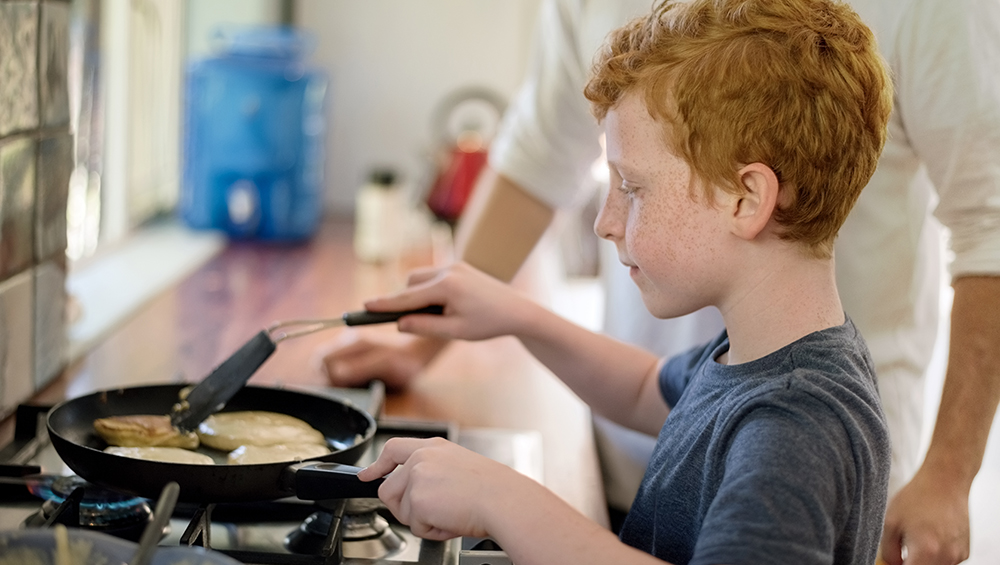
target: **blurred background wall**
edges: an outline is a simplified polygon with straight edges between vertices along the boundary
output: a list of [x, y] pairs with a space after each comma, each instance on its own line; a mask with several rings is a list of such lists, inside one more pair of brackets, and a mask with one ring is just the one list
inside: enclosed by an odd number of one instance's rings
[[301, 0], [294, 5], [294, 23], [314, 33], [319, 41], [312, 60], [330, 74], [327, 158], [327, 201], [332, 211], [352, 211], [354, 193], [372, 166], [388, 164], [398, 168], [406, 181], [424, 183], [437, 146], [431, 118], [436, 106], [457, 89], [476, 85], [494, 90], [509, 100], [523, 76], [535, 18], [541, 0], [364, 0]]

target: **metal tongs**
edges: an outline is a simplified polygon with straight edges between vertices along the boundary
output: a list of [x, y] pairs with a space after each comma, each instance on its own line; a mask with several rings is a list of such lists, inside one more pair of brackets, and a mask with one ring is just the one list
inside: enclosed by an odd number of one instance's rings
[[443, 314], [443, 306], [435, 305], [416, 310], [388, 312], [357, 311], [345, 313], [341, 318], [325, 319], [302, 319], [275, 322], [254, 336], [232, 355], [218, 366], [173, 407], [170, 416], [172, 425], [184, 433], [192, 431], [210, 415], [222, 409], [229, 400], [240, 390], [254, 373], [275, 350], [277, 343], [334, 327], [386, 323], [396, 321], [404, 316], [414, 314]]
[[[364, 311], [347, 312], [339, 318], [325, 319], [299, 319], [274, 322], [265, 330], [275, 344], [285, 340], [311, 334], [329, 328], [344, 326], [366, 325], [393, 322], [404, 316], [414, 314], [432, 314], [439, 315], [443, 313], [443, 306], [430, 306], [421, 309], [406, 311], [378, 312]], [[297, 326], [302, 326], [299, 330], [280, 331]]]

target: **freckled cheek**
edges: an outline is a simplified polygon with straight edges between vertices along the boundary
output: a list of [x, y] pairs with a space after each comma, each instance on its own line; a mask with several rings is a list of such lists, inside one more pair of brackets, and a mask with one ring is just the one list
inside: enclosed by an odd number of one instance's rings
[[658, 264], [672, 261], [674, 257], [672, 237], [669, 228], [665, 223], [668, 219], [652, 217], [648, 214], [639, 213], [631, 217], [626, 227], [626, 244], [631, 257], [644, 270], [655, 269]]
[[653, 272], [664, 268], [670, 271], [677, 269], [686, 258], [695, 258], [700, 257], [707, 252], [703, 238], [699, 236], [699, 222], [703, 220], [687, 211], [660, 206], [647, 208], [630, 217], [626, 230], [626, 242], [630, 255], [644, 271]]

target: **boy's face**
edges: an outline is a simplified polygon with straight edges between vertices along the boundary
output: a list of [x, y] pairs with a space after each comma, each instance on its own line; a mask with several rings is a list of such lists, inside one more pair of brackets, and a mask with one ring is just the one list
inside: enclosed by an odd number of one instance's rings
[[650, 116], [645, 105], [637, 95], [631, 94], [624, 97], [604, 118], [611, 188], [595, 224], [595, 230], [599, 236], [615, 243], [620, 261], [629, 268], [631, 277], [641, 292], [645, 306], [655, 316], [662, 318], [680, 316], [715, 303], [725, 278], [720, 269], [724, 262], [722, 240], [726, 232], [722, 210], [707, 203], [701, 188], [693, 189], [691, 168], [684, 160], [671, 152], [664, 141], [663, 125]]

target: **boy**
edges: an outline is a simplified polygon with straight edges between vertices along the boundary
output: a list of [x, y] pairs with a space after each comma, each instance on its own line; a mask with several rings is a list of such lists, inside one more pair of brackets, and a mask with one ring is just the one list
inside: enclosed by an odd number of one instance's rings
[[511, 333], [596, 411], [631, 428], [660, 434], [655, 453], [619, 539], [579, 515], [546, 489], [507, 468], [444, 441], [403, 439], [388, 441], [380, 458], [359, 476], [366, 481], [391, 472], [379, 494], [391, 511], [423, 537], [492, 536], [517, 563], [614, 563], [664, 560], [674, 563], [874, 563], [886, 498], [890, 449], [867, 348], [841, 307], [834, 280], [832, 242], [879, 158], [891, 105], [890, 84], [870, 31], [848, 7], [828, 0], [697, 0], [683, 4], [670, 3], [612, 33], [585, 92], [606, 132], [611, 188], [594, 229], [615, 244], [648, 309], [658, 317], [679, 316], [711, 304], [719, 308], [728, 329], [712, 342], [668, 361], [572, 325], [465, 264], [414, 273], [405, 292], [365, 304], [371, 310], [405, 309], [443, 303], [444, 316], [411, 316], [399, 321], [401, 331], [475, 340]]

